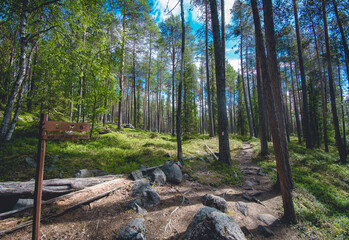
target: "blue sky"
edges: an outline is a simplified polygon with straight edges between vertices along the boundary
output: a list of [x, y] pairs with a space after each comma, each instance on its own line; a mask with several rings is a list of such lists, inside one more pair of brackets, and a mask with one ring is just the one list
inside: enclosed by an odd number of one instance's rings
[[[180, 7], [179, 0], [149, 0], [154, 2], [152, 12], [157, 22], [161, 22], [170, 16], [166, 13], [170, 10], [173, 9], [172, 13], [175, 15], [180, 15]], [[193, 33], [194, 32], [201, 27], [202, 27], [203, 23], [199, 21], [198, 17], [199, 15], [199, 11], [191, 5], [191, 0], [184, 0], [185, 16], [186, 21], [188, 21], [193, 29]], [[240, 67], [240, 60], [239, 55], [235, 54], [232, 48], [234, 44], [232, 40], [228, 40], [226, 43], [226, 58], [237, 72]], [[225, 21], [228, 25], [231, 21], [230, 9], [231, 9], [234, 3], [234, 0], [225, 1]], [[193, 9], [190, 12], [189, 9]]]

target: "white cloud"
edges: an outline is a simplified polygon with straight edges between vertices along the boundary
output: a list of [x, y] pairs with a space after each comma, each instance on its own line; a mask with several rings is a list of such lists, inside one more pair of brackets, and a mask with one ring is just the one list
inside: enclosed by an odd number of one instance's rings
[[234, 4], [235, 0], [229, 0], [224, 2], [225, 6], [224, 4], [225, 12], [224, 10], [225, 16], [225, 22], [226, 24], [230, 23], [231, 19], [230, 8], [231, 10]]
[[231, 65], [236, 72], [239, 72], [240, 70], [241, 62], [240, 64], [240, 59], [228, 59], [229, 64]]

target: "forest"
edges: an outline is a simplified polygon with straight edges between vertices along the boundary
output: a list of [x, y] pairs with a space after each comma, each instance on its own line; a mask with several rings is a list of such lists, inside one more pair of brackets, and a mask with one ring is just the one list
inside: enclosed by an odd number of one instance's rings
[[[154, 226], [155, 206], [148, 208], [148, 216], [143, 215], [149, 229], [141, 233], [149, 239], [213, 239], [212, 228], [203, 236], [189, 232], [191, 220], [199, 208], [199, 192], [209, 193], [214, 190], [228, 202], [227, 216], [236, 220], [241, 228], [236, 239], [252, 239], [271, 236], [277, 239], [349, 239], [349, 169], [348, 165], [349, 105], [349, 2], [345, 0], [126, 0], [1, 0], [0, 8], [0, 205], [7, 204], [8, 196], [4, 195], [7, 182], [28, 181], [35, 178], [37, 164], [40, 114], [49, 114], [49, 120], [90, 124], [87, 140], [63, 140], [47, 141], [44, 175], [44, 180], [72, 178], [80, 170], [97, 170], [122, 179], [124, 185], [131, 184], [127, 176], [141, 169], [145, 177], [144, 169], [164, 169], [169, 160], [187, 176], [175, 189], [184, 200], [171, 204], [166, 200], [162, 209], [170, 208], [165, 225]], [[96, 230], [85, 226], [81, 212], [81, 219], [75, 221], [85, 229], [71, 239], [137, 239], [121, 237], [126, 222], [116, 225], [101, 235], [97, 230], [108, 226], [98, 221]], [[26, 231], [6, 231], [10, 221], [0, 214], [0, 239], [27, 239]], [[247, 206], [255, 225], [246, 220], [237, 220], [240, 213], [230, 209], [229, 203], [242, 200], [255, 202]], [[269, 224], [265, 227], [257, 224], [258, 204], [268, 208], [269, 213], [279, 218], [281, 225]], [[47, 239], [69, 237], [76, 233], [54, 232], [42, 223]], [[159, 192], [161, 200], [171, 193], [172, 185], [159, 185], [154, 182], [152, 186]], [[135, 213], [121, 212], [125, 219], [131, 218]], [[124, 204], [113, 193], [107, 197]], [[120, 185], [117, 191], [126, 192], [130, 189]], [[180, 216], [189, 222], [183, 225], [178, 223]], [[23, 213], [17, 219], [31, 218]], [[160, 237], [160, 229], [165, 228], [164, 237]], [[44, 215], [53, 213], [54, 205]], [[0, 212], [10, 211], [0, 206]], [[231, 239], [221, 236], [216, 239]], [[197, 189], [190, 187], [198, 183]]]

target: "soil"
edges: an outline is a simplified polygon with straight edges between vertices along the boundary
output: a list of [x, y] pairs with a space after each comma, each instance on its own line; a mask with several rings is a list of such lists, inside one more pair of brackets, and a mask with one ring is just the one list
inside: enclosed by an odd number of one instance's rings
[[[282, 203], [280, 193], [272, 188], [270, 180], [267, 176], [258, 175], [259, 167], [252, 161], [253, 151], [249, 143], [244, 142], [242, 151], [234, 158], [240, 163], [241, 171], [245, 173], [244, 182], [248, 181], [253, 184], [252, 187], [245, 183], [241, 186], [225, 186], [215, 187], [200, 184], [196, 181], [185, 180], [179, 185], [154, 186], [161, 197], [160, 205], [146, 209], [148, 213], [145, 217], [147, 229], [146, 239], [178, 239], [188, 226], [198, 210], [203, 207], [201, 197], [208, 193], [224, 197], [228, 204], [228, 214], [235, 219], [244, 230], [247, 239], [264, 239], [257, 227], [265, 224], [257, 219], [258, 215], [264, 213], [270, 214], [280, 219], [282, 215]], [[127, 210], [126, 204], [133, 199], [128, 195], [134, 181], [122, 177], [119, 183], [120, 188], [108, 196], [62, 215], [42, 222], [41, 227], [41, 239], [115, 239], [117, 233], [133, 219], [141, 216], [133, 210]], [[277, 227], [269, 227], [276, 235], [267, 239], [301, 239], [296, 229], [282, 224]], [[10, 234], [4, 236], [0, 239], [31, 239], [31, 225]], [[243, 201], [247, 203], [249, 216], [245, 216], [236, 209], [236, 201]], [[261, 192], [257, 197], [262, 203], [250, 202], [241, 197], [243, 193], [247, 194]], [[5, 225], [10, 219], [0, 221], [0, 230], [6, 229]], [[183, 204], [183, 196], [187, 199]], [[13, 217], [12, 221], [17, 221]]]

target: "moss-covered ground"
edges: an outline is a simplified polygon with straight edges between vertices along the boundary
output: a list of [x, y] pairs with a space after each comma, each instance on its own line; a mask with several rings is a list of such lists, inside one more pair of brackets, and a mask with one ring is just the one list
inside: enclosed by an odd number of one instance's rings
[[[299, 221], [299, 227], [304, 238], [311, 239], [349, 239], [349, 169], [348, 165], [343, 165], [338, 162], [339, 158], [336, 149], [330, 146], [330, 151], [326, 152], [320, 149], [309, 150], [303, 146], [298, 144], [296, 138], [291, 138], [289, 145], [289, 151], [292, 175], [295, 183], [294, 198], [294, 202]], [[263, 171], [267, 173], [276, 181], [276, 167], [272, 145], [269, 145], [270, 155], [263, 157], [259, 157], [260, 147], [258, 139], [249, 140], [255, 150], [255, 161], [262, 167]]]

